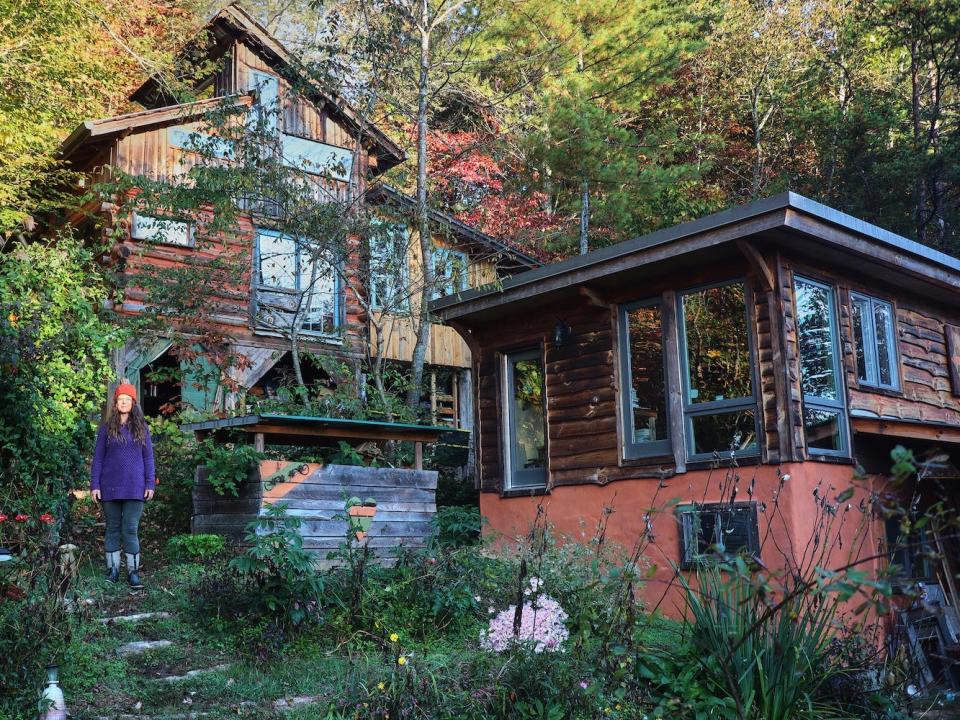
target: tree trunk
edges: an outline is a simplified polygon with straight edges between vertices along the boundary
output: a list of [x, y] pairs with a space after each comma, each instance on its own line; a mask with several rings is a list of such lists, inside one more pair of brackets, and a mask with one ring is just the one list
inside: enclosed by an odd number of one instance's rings
[[[914, 151], [919, 158], [925, 155], [920, 148], [924, 145], [922, 127], [921, 89], [919, 46], [918, 40], [912, 40], [910, 49], [911, 57], [911, 118], [913, 127], [914, 143]], [[926, 180], [924, 172], [918, 172], [915, 183], [916, 205], [915, 209], [916, 239], [920, 242], [924, 242], [927, 222], [927, 205]]]
[[430, 318], [429, 307], [434, 286], [434, 273], [432, 263], [432, 247], [428, 213], [427, 192], [427, 146], [430, 57], [430, 39], [429, 8], [426, 0], [422, 0], [420, 24], [420, 67], [418, 83], [417, 134], [417, 192], [416, 215], [420, 246], [423, 278], [418, 315], [417, 337], [411, 360], [410, 385], [407, 398], [408, 407], [415, 411], [419, 406], [425, 357], [430, 335]]
[[590, 208], [589, 181], [583, 178], [581, 192], [580, 234], [580, 254], [583, 255], [589, 251], [588, 240], [588, 232]]

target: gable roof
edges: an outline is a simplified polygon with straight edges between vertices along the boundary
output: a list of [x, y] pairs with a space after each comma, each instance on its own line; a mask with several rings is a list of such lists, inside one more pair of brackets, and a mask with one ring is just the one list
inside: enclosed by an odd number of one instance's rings
[[[303, 83], [303, 95], [312, 101], [324, 105], [330, 114], [342, 122], [355, 133], [360, 132], [369, 139], [378, 159], [377, 172], [382, 172], [406, 160], [406, 153], [387, 134], [371, 123], [362, 122], [356, 109], [339, 94], [326, 90], [306, 74], [302, 65], [277, 39], [238, 3], [234, 2], [223, 8], [213, 16], [199, 33], [178, 53], [181, 57], [217, 60], [227, 52], [233, 40], [241, 40], [289, 79], [296, 79]], [[178, 100], [167, 92], [156, 76], [148, 79], [128, 98], [149, 108], [176, 105]]]
[[711, 250], [749, 238], [758, 243], [782, 243], [813, 258], [827, 267], [856, 260], [856, 271], [875, 275], [896, 286], [954, 304], [960, 299], [960, 260], [793, 192], [786, 192], [768, 198], [732, 208], [533, 270], [505, 280], [500, 289], [472, 290], [438, 299], [430, 305], [444, 320], [490, 317], [507, 305], [533, 299], [543, 302], [549, 295], [589, 283], [616, 283], [619, 275], [657, 264], [708, 255]]
[[[541, 262], [494, 237], [481, 232], [469, 226], [447, 214], [434, 209], [429, 209], [429, 217], [432, 222], [442, 226], [463, 242], [485, 248], [501, 257], [497, 265], [509, 271], [522, 272], [543, 266]], [[382, 183], [368, 190], [367, 199], [371, 202], [391, 205], [409, 210], [416, 209], [416, 199], [386, 184]]]

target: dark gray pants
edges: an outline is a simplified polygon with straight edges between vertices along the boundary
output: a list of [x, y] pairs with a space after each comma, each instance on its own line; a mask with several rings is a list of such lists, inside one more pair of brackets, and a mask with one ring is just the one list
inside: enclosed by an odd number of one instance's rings
[[116, 500], [103, 502], [106, 520], [105, 541], [105, 552], [119, 551], [121, 547], [121, 536], [124, 553], [138, 554], [140, 550], [138, 535], [138, 527], [144, 506], [144, 500]]

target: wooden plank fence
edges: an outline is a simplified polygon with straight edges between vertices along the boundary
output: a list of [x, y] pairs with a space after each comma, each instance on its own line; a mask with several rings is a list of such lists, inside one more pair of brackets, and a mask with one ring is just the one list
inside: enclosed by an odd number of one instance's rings
[[[207, 478], [206, 468], [198, 467], [193, 495], [192, 533], [219, 533], [242, 545], [246, 527], [270, 505], [284, 503], [288, 514], [301, 520], [300, 532], [306, 549], [316, 552], [320, 565], [329, 565], [326, 554], [338, 548], [346, 536], [345, 503], [351, 497], [376, 500], [376, 512], [364, 542], [381, 562], [392, 563], [404, 549], [424, 548], [432, 531], [431, 521], [436, 511], [435, 497], [437, 472], [409, 469], [307, 464], [301, 466], [283, 461], [263, 461], [238, 488], [238, 497], [217, 495]], [[277, 482], [269, 482], [278, 472], [282, 474]]]

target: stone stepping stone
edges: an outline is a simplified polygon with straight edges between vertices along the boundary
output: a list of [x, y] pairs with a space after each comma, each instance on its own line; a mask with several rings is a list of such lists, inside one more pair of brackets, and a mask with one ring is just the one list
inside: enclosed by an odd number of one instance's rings
[[229, 664], [220, 664], [213, 667], [193, 670], [187, 672], [183, 675], [174, 675], [158, 678], [157, 681], [172, 683], [179, 682], [186, 680], [205, 674], [223, 671], [229, 668]]
[[279, 710], [287, 710], [302, 706], [309, 705], [319, 702], [325, 697], [317, 694], [316, 696], [297, 696], [290, 698], [282, 698], [274, 701], [273, 706]]
[[157, 640], [153, 641], [139, 641], [131, 642], [121, 646], [117, 650], [118, 654], [124, 657], [136, 656], [151, 650], [172, 646], [172, 642], [168, 640]]
[[168, 612], [147, 612], [142, 613], [101, 618], [99, 622], [106, 625], [118, 623], [129, 623], [133, 624], [152, 619], [165, 619], [173, 616]]

